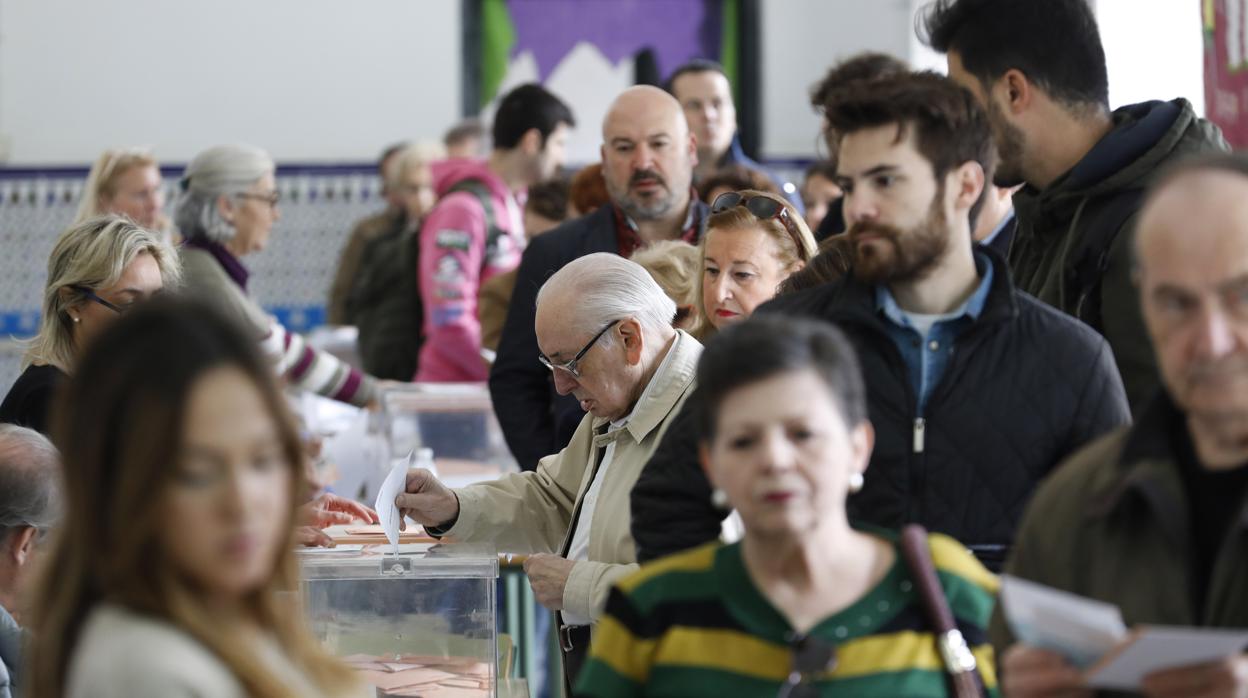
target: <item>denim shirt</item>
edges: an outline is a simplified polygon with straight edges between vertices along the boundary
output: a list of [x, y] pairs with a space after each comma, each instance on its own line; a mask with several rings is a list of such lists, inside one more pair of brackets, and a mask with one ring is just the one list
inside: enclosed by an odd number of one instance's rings
[[983, 253], [975, 252], [976, 266], [981, 275], [979, 285], [962, 305], [932, 325], [926, 340], [900, 307], [887, 286], [882, 284], [876, 287], [876, 307], [888, 321], [885, 325], [887, 332], [898, 348], [904, 362], [910, 382], [917, 399], [917, 415], [922, 416], [932, 390], [938, 383], [952, 356], [958, 336], [977, 319], [983, 311], [991, 286], [993, 273], [992, 264]]

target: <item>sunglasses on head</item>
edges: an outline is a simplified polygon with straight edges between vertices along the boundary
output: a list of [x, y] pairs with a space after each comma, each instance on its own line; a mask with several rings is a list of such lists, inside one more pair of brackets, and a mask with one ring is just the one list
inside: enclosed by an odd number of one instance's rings
[[797, 227], [784, 204], [772, 198], [763, 196], [747, 196], [737, 192], [727, 192], [715, 198], [711, 206], [711, 215], [717, 214], [742, 205], [752, 214], [760, 220], [778, 219], [790, 236], [796, 246], [799, 258], [805, 261], [809, 261], [809, 256]]

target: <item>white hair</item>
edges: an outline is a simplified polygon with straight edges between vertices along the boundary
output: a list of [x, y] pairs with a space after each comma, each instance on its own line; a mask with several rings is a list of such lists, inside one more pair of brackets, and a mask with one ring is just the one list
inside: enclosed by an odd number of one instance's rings
[[202, 238], [219, 243], [229, 242], [235, 235], [235, 227], [221, 216], [217, 205], [218, 197], [243, 195], [263, 177], [276, 171], [274, 161], [263, 149], [247, 145], [221, 145], [209, 149], [196, 156], [188, 166], [181, 181], [181, 194], [176, 205], [175, 222], [182, 235], [187, 239]]
[[11, 530], [29, 526], [45, 532], [53, 525], [59, 515], [59, 478], [60, 454], [47, 438], [34, 430], [10, 424], [0, 424], [0, 540], [5, 539]]
[[440, 143], [429, 141], [421, 141], [406, 146], [396, 153], [389, 163], [384, 174], [385, 184], [392, 191], [400, 187], [412, 171], [422, 167], [431, 165], [434, 161], [446, 158], [446, 147]]
[[646, 333], [669, 329], [678, 308], [643, 266], [612, 253], [595, 253], [573, 260], [549, 278], [538, 291], [537, 302], [539, 306], [552, 290], [567, 289], [577, 300], [568, 320], [584, 333], [598, 332], [607, 323], [628, 318], [635, 318]]

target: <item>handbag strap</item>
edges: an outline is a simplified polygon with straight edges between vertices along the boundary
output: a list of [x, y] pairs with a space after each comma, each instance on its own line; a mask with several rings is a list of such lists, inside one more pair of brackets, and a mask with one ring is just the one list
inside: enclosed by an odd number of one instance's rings
[[921, 600], [928, 622], [935, 631], [937, 648], [949, 679], [951, 694], [957, 698], [983, 698], [982, 683], [975, 658], [955, 622], [931, 558], [927, 532], [921, 525], [911, 524], [904, 528], [901, 535], [902, 553]]

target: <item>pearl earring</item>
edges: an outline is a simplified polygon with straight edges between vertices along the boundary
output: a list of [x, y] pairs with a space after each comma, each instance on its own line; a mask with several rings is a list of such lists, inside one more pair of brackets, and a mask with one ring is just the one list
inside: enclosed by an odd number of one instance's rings
[[719, 488], [715, 488], [712, 492], [711, 501], [714, 507], [721, 510], [730, 510], [732, 507], [725, 492]]
[[80, 321], [80, 317], [72, 316], [71, 317], [73, 322], [75, 323], [79, 323]]
[[860, 472], [854, 472], [849, 475], [848, 482], [848, 488], [851, 493], [856, 493], [862, 490], [865, 483], [864, 475]]

